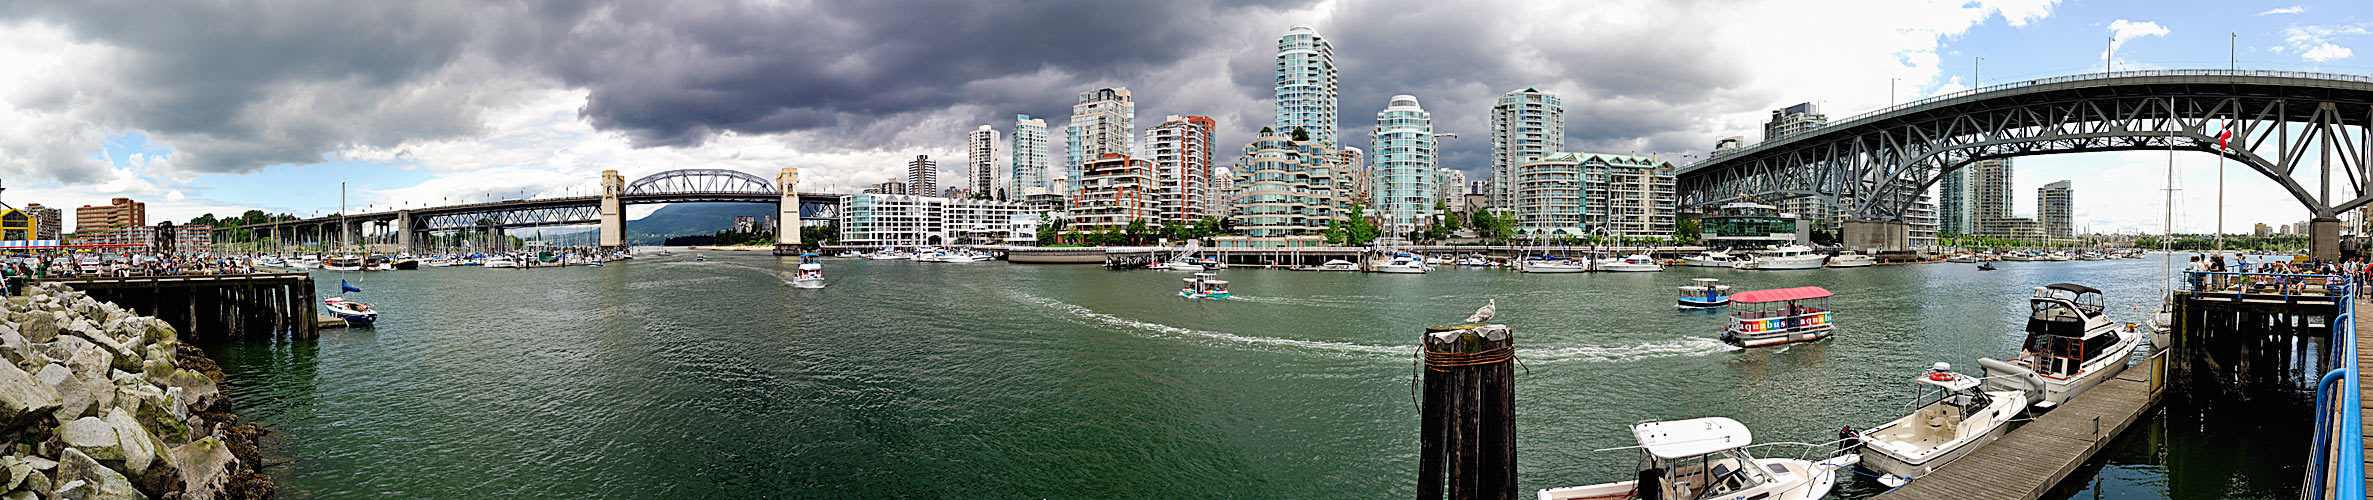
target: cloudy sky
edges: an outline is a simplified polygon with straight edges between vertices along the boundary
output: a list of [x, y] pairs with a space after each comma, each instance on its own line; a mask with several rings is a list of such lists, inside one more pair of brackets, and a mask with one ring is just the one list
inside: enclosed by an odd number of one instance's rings
[[[1137, 97], [1140, 129], [1172, 113], [1216, 117], [1221, 152], [1235, 150], [1269, 120], [1274, 39], [1293, 24], [1310, 24], [1334, 44], [1341, 73], [1344, 140], [1363, 146], [1374, 115], [1392, 94], [1416, 94], [1450, 138], [1442, 161], [1479, 179], [1488, 162], [1487, 108], [1498, 93], [1531, 86], [1561, 95], [1567, 104], [1567, 149], [1700, 157], [1718, 136], [1757, 136], [1768, 110], [1810, 100], [1839, 117], [1974, 84], [2100, 71], [2105, 43], [2115, 38], [2117, 69], [2225, 67], [2229, 37], [2242, 67], [2372, 74], [2373, 19], [2360, 0], [2309, 2], [2057, 2], [2052, 0], [1763, 2], [1742, 1], [1444, 2], [1390, 0], [1251, 2], [1237, 0], [1109, 1], [327, 2], [0, 1], [0, 181], [10, 188], [0, 202], [72, 207], [123, 195], [149, 202], [153, 220], [262, 208], [304, 215], [336, 211], [343, 181], [351, 204], [379, 207], [593, 193], [601, 170], [618, 169], [630, 178], [676, 168], [733, 168], [768, 176], [782, 166], [800, 167], [804, 191], [849, 192], [903, 173], [903, 160], [921, 153], [959, 164], [966, 131], [985, 123], [1007, 131], [1016, 112], [1048, 117], [1058, 130], [1076, 92], [1104, 86], [1128, 86]], [[2158, 229], [2165, 155], [2127, 153], [2024, 158], [2019, 163], [2020, 212], [2033, 212], [2034, 187], [2064, 178], [2077, 185], [2077, 224], [2101, 231]], [[2271, 182], [2236, 170], [2226, 192], [2228, 227], [2306, 218]], [[2214, 225], [2216, 161], [2181, 156], [2180, 225], [2198, 231]]]

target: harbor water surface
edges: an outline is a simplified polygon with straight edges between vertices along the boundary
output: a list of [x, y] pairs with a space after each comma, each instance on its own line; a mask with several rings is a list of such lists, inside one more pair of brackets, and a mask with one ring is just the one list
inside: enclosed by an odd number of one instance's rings
[[[1750, 426], [1758, 442], [1830, 442], [1841, 427], [1868, 427], [1906, 413], [1912, 377], [1937, 360], [1974, 374], [1979, 356], [2003, 357], [2016, 347], [2031, 286], [2068, 281], [2105, 289], [2114, 319], [2139, 322], [2161, 288], [2159, 258], [2061, 263], [2005, 262], [1989, 273], [1962, 263], [1778, 272], [1678, 268], [1659, 273], [1530, 274], [1448, 267], [1423, 276], [1229, 269], [1235, 299], [1191, 302], [1175, 296], [1183, 273], [1068, 266], [827, 260], [827, 289], [789, 288], [795, 258], [713, 253], [702, 263], [682, 253], [591, 268], [516, 270], [446, 268], [347, 276], [387, 312], [376, 329], [326, 330], [318, 340], [208, 346], [228, 372], [241, 415], [287, 436], [267, 452], [290, 459], [271, 468], [295, 498], [956, 498], [1406, 498], [1414, 495], [1418, 419], [1411, 386], [1414, 342], [1424, 326], [1455, 323], [1490, 298], [1518, 336], [1519, 480], [1524, 490], [1627, 480], [1638, 460], [1632, 444], [1627, 425], [1646, 420], [1728, 415]], [[2050, 496], [2054, 498], [2296, 498], [2314, 398], [2291, 384], [2175, 397]], [[1696, 277], [1720, 277], [1743, 290], [1817, 284], [1834, 291], [1839, 335], [1825, 342], [1742, 352], [1716, 341], [1724, 315], [1673, 308], [1674, 288]], [[1863, 498], [1886, 488], [1856, 476], [1832, 497]], [[1757, 447], [1759, 456], [1821, 455], [1798, 446]], [[325, 297], [341, 277], [322, 272]]]

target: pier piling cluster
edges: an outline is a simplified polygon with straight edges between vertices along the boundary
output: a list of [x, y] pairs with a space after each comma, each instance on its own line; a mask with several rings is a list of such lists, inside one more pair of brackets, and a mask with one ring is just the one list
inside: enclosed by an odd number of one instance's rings
[[1514, 354], [1512, 330], [1503, 324], [1430, 327], [1421, 340], [1423, 364], [1418, 499], [1449, 499], [1517, 499], [1513, 392]]

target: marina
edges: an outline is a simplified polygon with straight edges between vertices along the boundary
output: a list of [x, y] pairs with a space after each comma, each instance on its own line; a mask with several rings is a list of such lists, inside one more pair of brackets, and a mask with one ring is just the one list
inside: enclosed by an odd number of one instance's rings
[[[565, 315], [596, 319], [590, 331], [528, 343], [478, 335], [486, 315], [391, 317], [368, 329], [322, 336], [318, 350], [251, 342], [219, 348], [242, 391], [285, 391], [286, 378], [242, 370], [248, 360], [297, 363], [325, 376], [394, 369], [466, 344], [486, 356], [518, 357], [551, 342], [584, 346], [618, 362], [660, 364], [647, 395], [662, 406], [634, 405], [636, 417], [693, 423], [777, 419], [793, 413], [847, 427], [869, 421], [922, 426], [927, 414], [956, 412], [945, 432], [1006, 429], [981, 445], [936, 446], [919, 465], [903, 465], [901, 445], [844, 434], [770, 434], [724, 448], [787, 463], [784, 478], [829, 491], [936, 492], [935, 478], [1004, 477], [990, 483], [1032, 495], [1063, 496], [1154, 481], [1160, 488], [1219, 495], [1213, 486], [1261, 476], [1289, 495], [1325, 498], [1410, 495], [1408, 474], [1419, 469], [1407, 429], [1421, 420], [1408, 388], [1408, 340], [1388, 332], [1465, 317], [1476, 304], [1408, 302], [1421, 297], [1496, 297], [1497, 322], [1524, 332], [1514, 384], [1518, 492], [1635, 477], [1638, 452], [1589, 452], [1634, 443], [1626, 422], [1723, 416], [1753, 430], [1755, 442], [1830, 442], [1839, 430], [1902, 419], [1905, 379], [1941, 360], [1961, 367], [2021, 344], [2034, 283], [2070, 281], [2103, 285], [2105, 313], [2132, 322], [2159, 306], [2147, 291], [2158, 281], [2157, 258], [2008, 266], [1982, 281], [1971, 266], [1939, 264], [1773, 273], [1686, 267], [1651, 273], [1539, 275], [1483, 266], [1445, 265], [1421, 276], [1231, 268], [1198, 278], [1174, 272], [1105, 270], [1097, 266], [953, 265], [914, 261], [817, 258], [841, 285], [805, 291], [786, 284], [809, 258], [717, 254], [702, 262], [681, 251], [665, 258], [649, 252], [630, 264], [527, 275], [537, 285], [577, 291], [554, 297], [504, 295], [478, 282], [512, 275], [447, 268], [373, 275], [373, 299], [416, 309], [450, 299], [505, 304], [488, 313], [547, 323]], [[2104, 433], [2082, 445], [2020, 449], [2070, 420], [2127, 397], [2105, 397], [2154, 372], [2140, 365], [1898, 490], [1858, 469], [1838, 471], [1830, 498], [1920, 494], [1972, 473], [1998, 483], [2037, 490], [2047, 499], [2104, 491], [2168, 493], [2169, 480], [2246, 469], [2250, 463], [2298, 462], [2308, 435], [2169, 424], [2186, 416], [2130, 405], [2124, 422], [2103, 417]], [[355, 393], [270, 401], [254, 411], [321, 452], [296, 451], [314, 467], [290, 479], [333, 492], [339, 478], [418, 462], [434, 468], [461, 464], [432, 457], [478, 449], [458, 428], [405, 439], [420, 450], [371, 457], [322, 455], [392, 435], [329, 435], [315, 429], [329, 422], [420, 418], [398, 393]], [[1825, 341], [1743, 350], [1720, 343], [1717, 333], [1729, 317], [1677, 308], [1642, 288], [1673, 290], [1704, 278], [1746, 290], [1814, 286], [1829, 290], [1841, 335]], [[1032, 453], [950, 467], [920, 465], [1003, 455], [1001, 443], [1107, 455], [1205, 424], [1169, 413], [1214, 402], [1239, 409], [1224, 420], [1258, 434], [1306, 436], [1301, 440], [1202, 440], [1212, 451], [1164, 454], [1187, 464], [1236, 463], [1262, 473], [1165, 471], [1144, 458], [1083, 463]], [[816, 353], [815, 364], [790, 372], [782, 362], [717, 353], [686, 357], [598, 339], [689, 321], [716, 326], [657, 337], [705, 350], [748, 344]], [[642, 282], [679, 287], [694, 295], [778, 290], [797, 321], [737, 316], [723, 308], [587, 285]], [[586, 416], [530, 425], [504, 414], [465, 410], [448, 416], [535, 436], [573, 432], [619, 411], [566, 403]], [[791, 398], [791, 406], [729, 401], [712, 415], [659, 409], [709, 391], [786, 389], [831, 399]], [[2226, 440], [2236, 432], [2284, 447], [2169, 463], [2177, 442]], [[1181, 280], [1225, 279], [1228, 300], [1186, 302], [1092, 291], [1180, 287]], [[923, 289], [961, 299], [936, 306], [890, 308], [880, 319], [831, 313], [852, 304], [886, 304]], [[822, 344], [824, 331], [908, 325], [867, 352]], [[1136, 375], [1075, 380], [1080, 371], [993, 362], [1000, 357], [1050, 355], [1084, 359], [1098, 372]], [[2068, 453], [2071, 465], [2009, 477], [2000, 457]], [[2255, 499], [2295, 494], [2300, 484], [2295, 471], [2235, 485]], [[646, 440], [643, 447], [688, 467], [720, 465], [719, 458]], [[1098, 433], [1095, 442], [1062, 439], [1094, 414], [1138, 423]], [[891, 457], [884, 476], [863, 482], [833, 480], [865, 457]], [[629, 481], [626, 462], [589, 462], [593, 485]], [[1182, 402], [1134, 408], [1102, 393], [1114, 387]], [[2149, 438], [2163, 448], [2137, 454], [2118, 428], [2189, 435]], [[1084, 397], [1079, 410], [1035, 411], [1019, 401]], [[946, 362], [921, 373], [884, 369], [925, 354]], [[1353, 494], [1327, 493], [1341, 477], [1363, 477], [1376, 487]], [[967, 383], [992, 364], [1021, 385]], [[1939, 314], [1931, 296], [1967, 297], [1963, 313]], [[404, 491], [455, 492], [458, 484], [413, 479]], [[598, 379], [573, 394], [608, 395], [624, 380]], [[895, 412], [855, 411], [843, 398], [877, 399]], [[552, 484], [509, 486], [549, 494], [590, 491]], [[1086, 476], [1034, 473], [1056, 464], [1100, 472]], [[491, 379], [535, 390], [526, 371]], [[1293, 391], [1254, 390], [1263, 380], [1293, 380]], [[774, 380], [745, 387], [734, 373], [763, 373]], [[583, 308], [582, 300], [621, 304], [615, 313]], [[1758, 446], [1755, 459], [1797, 457]], [[294, 413], [292, 404], [353, 410]], [[623, 368], [606, 361], [562, 373]], [[1200, 381], [1191, 387], [1158, 382], [1180, 376]], [[1623, 315], [1623, 325], [1589, 321], [1601, 315]], [[1699, 374], [1688, 381], [1664, 381], [1665, 373]], [[1260, 449], [1265, 459], [1224, 458]], [[358, 414], [354, 396], [377, 402]], [[983, 321], [1017, 326], [982, 330]]]

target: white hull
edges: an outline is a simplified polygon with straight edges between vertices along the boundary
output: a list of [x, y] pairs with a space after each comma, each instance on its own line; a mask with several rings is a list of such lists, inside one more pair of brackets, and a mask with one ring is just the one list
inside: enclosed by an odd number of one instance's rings
[[[1816, 500], [1826, 497], [1836, 484], [1836, 469], [1851, 465], [1857, 460], [1852, 455], [1845, 455], [1818, 462], [1790, 459], [1758, 459], [1753, 462], [1768, 468], [1778, 466], [1791, 473], [1777, 476], [1778, 480], [1751, 489], [1734, 492], [1721, 498], [1756, 498], [1764, 500]], [[1601, 500], [1632, 499], [1637, 480], [1594, 485], [1538, 490], [1536, 500]]]
[[1835, 332], [1835, 326], [1826, 324], [1813, 327], [1803, 327], [1789, 330], [1745, 335], [1735, 334], [1725, 335], [1721, 340], [1734, 346], [1745, 348], [1769, 347], [1793, 343], [1817, 341], [1827, 338]]
[[[2010, 421], [2022, 413], [2027, 403], [2023, 395], [2014, 391], [1989, 392], [1996, 400], [1971, 422], [1956, 423], [1949, 427], [1929, 427], [1925, 422], [1913, 422], [1917, 415], [1905, 417], [1880, 428], [1865, 432], [1860, 464], [1867, 469], [1895, 477], [1916, 479], [1995, 441], [2008, 432]], [[1944, 436], [1919, 436], [1924, 432], [1956, 433], [1959, 426], [1980, 425], [1990, 426], [1924, 448], [1921, 443]], [[1901, 432], [1902, 427], [1914, 428], [1912, 433]]]
[[1844, 268], [1867, 267], [1874, 266], [1876, 262], [1874, 258], [1868, 256], [1856, 255], [1840, 256], [1831, 259], [1827, 264], [1828, 267], [1837, 268]]
[[1425, 268], [1422, 264], [1410, 265], [1402, 265], [1382, 264], [1375, 267], [1375, 272], [1393, 274], [1422, 274], [1426, 272]]
[[1576, 264], [1555, 264], [1531, 262], [1523, 262], [1518, 265], [1518, 271], [1528, 273], [1582, 273], [1588, 270], [1587, 266]]
[[1719, 260], [1703, 257], [1693, 256], [1693, 257], [1683, 257], [1683, 264], [1688, 267], [1701, 267], [1728, 268], [1732, 267], [1732, 262], [1728, 260]]
[[1817, 255], [1762, 257], [1755, 260], [1752, 269], [1761, 270], [1797, 270], [1822, 268], [1827, 256]]
[[1662, 265], [1652, 264], [1605, 263], [1600, 265], [1600, 270], [1611, 272], [1657, 272], [1663, 270]]
[[2008, 362], [1982, 357], [1979, 361], [1992, 387], [2025, 391], [2033, 395], [2033, 405], [2040, 408], [2057, 407], [2081, 393], [2121, 373], [2128, 365], [2132, 354], [2141, 344], [2140, 334], [2129, 332], [2119, 332], [2114, 334], [2125, 337], [2112, 347], [2110, 352], [2085, 364], [2076, 375], [2066, 378], [2049, 377], [2037, 374], [2031, 369]]
[[794, 280], [792, 284], [794, 288], [800, 288], [819, 289], [825, 286], [824, 280], [820, 278], [814, 279], [802, 279]]

